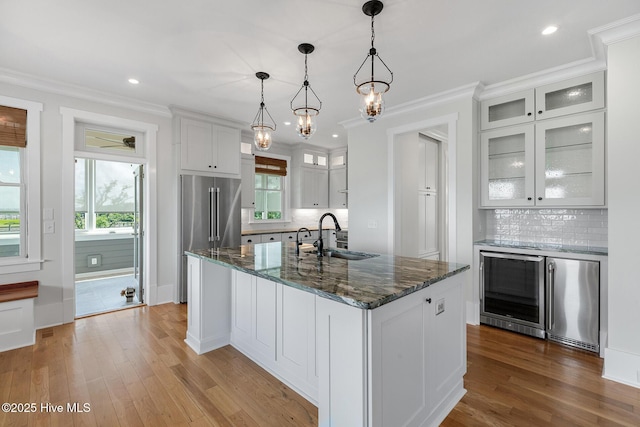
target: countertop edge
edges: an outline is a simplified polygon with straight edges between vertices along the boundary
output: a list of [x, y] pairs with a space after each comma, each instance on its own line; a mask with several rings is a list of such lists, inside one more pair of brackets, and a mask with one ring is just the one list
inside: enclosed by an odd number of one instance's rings
[[594, 247], [589, 247], [567, 246], [551, 244], [545, 244], [530, 242], [505, 242], [490, 240], [479, 240], [474, 242], [474, 246], [480, 246], [510, 249], [515, 249], [550, 252], [588, 255], [601, 256], [608, 256], [608, 248]]
[[275, 282], [317, 295], [321, 297], [345, 304], [354, 307], [367, 310], [371, 310], [413, 293], [429, 287], [429, 286], [470, 269], [470, 265], [460, 264], [459, 267], [433, 279], [416, 284], [414, 287], [405, 289], [401, 292], [389, 296], [369, 303], [358, 301], [351, 298], [344, 297], [331, 293], [322, 291], [302, 284], [281, 279], [252, 269], [248, 269], [216, 259], [208, 257], [189, 251], [185, 251], [186, 255], [191, 256], [229, 268], [271, 281]]

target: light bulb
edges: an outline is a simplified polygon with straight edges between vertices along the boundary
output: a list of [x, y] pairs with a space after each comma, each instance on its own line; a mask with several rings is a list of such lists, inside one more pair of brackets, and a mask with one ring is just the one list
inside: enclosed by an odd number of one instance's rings
[[267, 151], [271, 146], [271, 135], [269, 129], [264, 129], [256, 128], [254, 132], [254, 144], [257, 149], [261, 151]]
[[315, 132], [317, 127], [316, 123], [313, 119], [312, 115], [307, 112], [304, 113], [306, 114], [298, 116], [298, 120], [296, 128], [298, 135], [305, 139], [309, 139]]
[[382, 92], [376, 92], [373, 83], [369, 88], [369, 92], [363, 95], [361, 109], [360, 107], [361, 116], [370, 122], [374, 122], [384, 111], [384, 102], [382, 96]]

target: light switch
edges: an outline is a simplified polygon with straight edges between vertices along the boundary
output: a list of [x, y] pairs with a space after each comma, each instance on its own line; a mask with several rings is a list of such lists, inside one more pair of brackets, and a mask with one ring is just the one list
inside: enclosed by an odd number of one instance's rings
[[53, 221], [44, 221], [44, 234], [54, 234], [55, 232], [55, 222]]

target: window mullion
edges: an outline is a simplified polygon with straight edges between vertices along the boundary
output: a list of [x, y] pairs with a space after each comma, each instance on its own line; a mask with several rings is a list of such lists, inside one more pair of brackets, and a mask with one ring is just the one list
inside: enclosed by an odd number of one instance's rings
[[85, 188], [87, 211], [85, 221], [85, 227], [87, 231], [94, 231], [96, 228], [95, 196], [96, 193], [95, 188], [96, 179], [95, 178], [95, 160], [91, 159], [86, 159], [85, 176]]

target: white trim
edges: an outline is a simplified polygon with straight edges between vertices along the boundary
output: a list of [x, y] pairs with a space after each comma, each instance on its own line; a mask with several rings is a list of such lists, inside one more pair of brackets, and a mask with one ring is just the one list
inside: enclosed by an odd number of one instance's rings
[[640, 35], [640, 14], [636, 14], [603, 26], [592, 29], [588, 31], [595, 57], [607, 60], [607, 47], [612, 44], [626, 40], [634, 37]]
[[43, 103], [29, 101], [0, 95], [0, 105], [27, 110], [27, 127], [26, 131], [28, 140], [25, 150], [24, 177], [27, 188], [26, 193], [26, 223], [27, 233], [25, 241], [27, 257], [13, 257], [0, 260], [0, 274], [41, 270], [42, 261], [41, 230], [41, 218], [42, 214], [41, 207], [41, 113], [43, 109]]
[[[75, 227], [74, 220], [74, 188], [75, 174], [74, 161], [76, 153], [74, 141], [75, 141], [76, 122], [83, 122], [142, 132], [145, 136], [145, 158], [130, 159], [135, 163], [145, 164], [145, 207], [143, 211], [145, 224], [144, 243], [145, 250], [144, 257], [144, 288], [147, 305], [155, 305], [157, 293], [157, 208], [156, 144], [158, 125], [144, 122], [63, 107], [59, 107], [62, 118], [62, 222], [61, 232], [62, 249], [63, 317], [63, 323], [73, 322], [75, 318], [75, 295], [74, 246]], [[100, 157], [106, 160], [128, 161], [127, 157], [110, 155]]]
[[605, 352], [603, 372], [602, 378], [608, 379], [640, 389], [640, 368], [640, 355], [629, 353], [623, 351], [610, 348], [606, 348]]
[[171, 117], [171, 113], [166, 106], [141, 101], [131, 97], [118, 96], [114, 94], [67, 83], [47, 79], [5, 68], [0, 68], [0, 82], [60, 95], [67, 97], [73, 97], [129, 110], [137, 111], [165, 117]]
[[[456, 127], [459, 116], [457, 112], [447, 115], [405, 125], [387, 129], [388, 146], [387, 151], [389, 169], [387, 188], [389, 224], [395, 224], [395, 197], [394, 142], [397, 135], [409, 132], [419, 132], [428, 128], [444, 124], [448, 124], [448, 134], [447, 138], [448, 150], [447, 166], [448, 170], [448, 189], [446, 190], [448, 199], [448, 215], [445, 219], [444, 228], [448, 230], [448, 244], [447, 262], [456, 262], [457, 256], [457, 226], [456, 175], [457, 171], [456, 162], [457, 136]], [[395, 228], [392, 226], [388, 228], [387, 249], [388, 253], [394, 253], [395, 239]]]
[[[384, 113], [380, 118], [379, 121], [392, 117], [414, 111], [428, 108], [432, 108], [436, 106], [452, 102], [460, 99], [477, 98], [484, 89], [484, 85], [479, 82], [469, 84], [428, 96], [411, 101], [392, 107], [386, 109]], [[344, 128], [348, 129], [368, 124], [369, 122], [359, 117], [339, 122]]]

